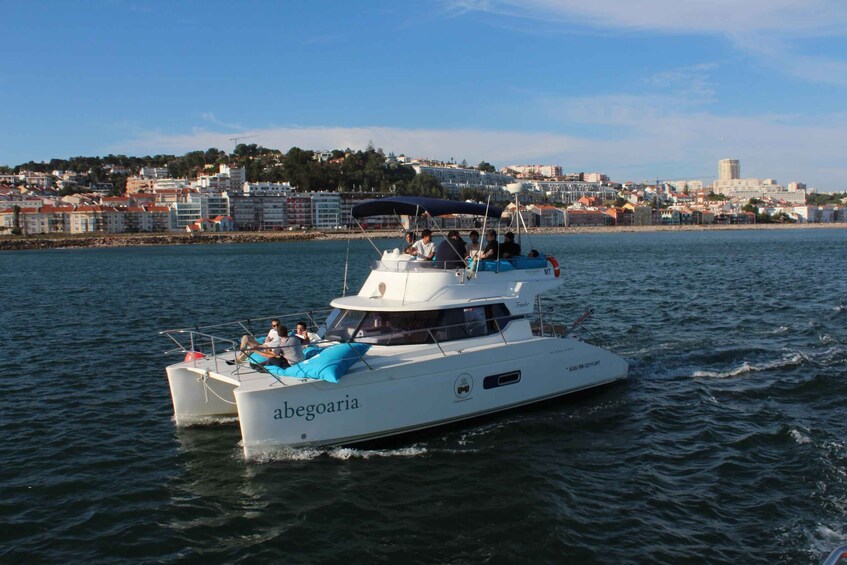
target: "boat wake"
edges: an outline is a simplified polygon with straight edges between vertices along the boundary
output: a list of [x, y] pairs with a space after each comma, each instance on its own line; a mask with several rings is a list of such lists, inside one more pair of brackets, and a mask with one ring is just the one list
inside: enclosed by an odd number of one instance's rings
[[[222, 425], [237, 424], [239, 421], [238, 416], [234, 415], [232, 416], [195, 416], [184, 420], [180, 422], [180, 426], [188, 428], [189, 427], [201, 427], [215, 425]], [[172, 416], [171, 420], [176, 424], [176, 417]]]
[[392, 449], [361, 449], [345, 447], [325, 448], [283, 448], [266, 452], [251, 458], [251, 462], [261, 464], [278, 462], [309, 461], [324, 457], [340, 460], [362, 459], [400, 457], [404, 458], [424, 456], [430, 453], [429, 448], [413, 445]]
[[693, 378], [711, 378], [720, 379], [737, 377], [748, 374], [771, 370], [791, 368], [799, 366], [809, 359], [802, 353], [793, 353], [775, 361], [759, 364], [755, 364], [744, 362], [738, 367], [725, 371], [718, 371], [698, 370], [693, 373]]

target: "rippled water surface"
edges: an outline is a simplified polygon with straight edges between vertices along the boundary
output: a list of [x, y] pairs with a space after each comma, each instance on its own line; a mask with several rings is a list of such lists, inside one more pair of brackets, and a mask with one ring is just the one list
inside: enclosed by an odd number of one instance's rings
[[[383, 449], [284, 450], [259, 462], [243, 461], [237, 423], [182, 429], [174, 427], [164, 366], [175, 359], [160, 355], [168, 346], [157, 330], [324, 307], [341, 290], [348, 242], [323, 242], [18, 252], [0, 254], [0, 356], [4, 386], [0, 414], [0, 561], [111, 561], [132, 560], [428, 562], [818, 563], [847, 536], [847, 229], [575, 235], [534, 237], [531, 246], [557, 256], [567, 283], [548, 298], [576, 316], [588, 305], [596, 310], [589, 329], [630, 362], [630, 381], [589, 395], [411, 439]], [[351, 287], [362, 283], [375, 252], [366, 241], [349, 244]]]

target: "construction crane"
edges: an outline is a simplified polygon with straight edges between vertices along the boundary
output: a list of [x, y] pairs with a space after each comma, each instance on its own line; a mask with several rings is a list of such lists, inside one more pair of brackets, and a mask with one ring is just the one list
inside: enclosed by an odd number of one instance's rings
[[238, 143], [237, 142], [242, 139], [247, 139], [255, 137], [257, 137], [257, 135], [247, 135], [245, 136], [239, 136], [231, 138], [229, 138], [229, 140], [234, 142], [234, 147], [237, 147]]

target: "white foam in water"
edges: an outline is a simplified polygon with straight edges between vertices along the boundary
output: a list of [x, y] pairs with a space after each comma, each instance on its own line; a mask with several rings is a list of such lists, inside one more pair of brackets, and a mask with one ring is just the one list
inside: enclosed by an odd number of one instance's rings
[[811, 439], [806, 435], [796, 429], [791, 429], [789, 433], [794, 440], [799, 444], [806, 444], [811, 442]]
[[739, 367], [724, 372], [718, 371], [695, 371], [692, 376], [696, 378], [725, 378], [736, 377], [744, 374], [795, 366], [799, 364], [807, 358], [801, 353], [795, 353], [786, 356], [779, 360], [758, 365], [754, 365], [747, 362], [742, 363]]
[[362, 450], [351, 448], [336, 448], [328, 452], [328, 455], [333, 458], [344, 460], [356, 458], [367, 459], [374, 457], [414, 457], [427, 454], [428, 450], [425, 447], [412, 446], [404, 448], [380, 450]]
[[282, 461], [310, 461], [326, 453], [326, 451], [318, 448], [282, 448], [275, 450], [270, 450], [258, 455], [251, 457], [251, 461], [257, 463], [266, 463]]
[[323, 456], [328, 456], [334, 459], [345, 460], [360, 458], [361, 459], [369, 459], [373, 457], [414, 457], [424, 455], [429, 452], [425, 447], [412, 446], [403, 448], [379, 450], [367, 450], [341, 447], [328, 449], [316, 448], [281, 448], [266, 451], [250, 458], [253, 463], [266, 463], [286, 461], [310, 461]]
[[823, 524], [818, 524], [814, 533], [810, 549], [810, 553], [817, 561], [822, 561], [835, 549], [844, 543], [844, 532], [838, 532]]
[[[195, 416], [186, 419], [179, 425], [183, 427], [204, 426], [238, 423], [239, 420], [237, 415], [235, 416]], [[171, 416], [171, 421], [176, 425], [176, 420], [175, 416]]]

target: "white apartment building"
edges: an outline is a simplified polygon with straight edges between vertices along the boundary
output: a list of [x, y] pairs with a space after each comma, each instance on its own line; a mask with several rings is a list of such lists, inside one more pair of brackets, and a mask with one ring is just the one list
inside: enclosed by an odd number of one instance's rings
[[200, 209], [201, 217], [210, 219], [219, 216], [230, 216], [230, 201], [227, 194], [205, 193], [193, 193], [189, 195], [189, 201], [200, 202]]
[[44, 189], [53, 187], [53, 177], [49, 175], [25, 171], [17, 174], [4, 174], [0, 175], [0, 183], [13, 184], [17, 182], [21, 182], [28, 186], [34, 186]]
[[606, 174], [595, 172], [591, 173], [583, 173], [583, 181], [591, 183], [606, 183], [610, 181], [609, 177]]
[[806, 189], [787, 190], [773, 179], [745, 178], [747, 179], [716, 180], [712, 186], [712, 190], [716, 193], [745, 202], [753, 198], [760, 199], [768, 199], [789, 202], [797, 204], [805, 204], [806, 194]]
[[703, 189], [703, 180], [672, 180], [670, 181], [665, 181], [665, 183], [673, 187], [674, 191], [679, 192], [683, 192], [687, 190], [690, 192], [699, 191]]
[[242, 192], [246, 194], [265, 195], [285, 195], [293, 191], [294, 189], [289, 182], [244, 182], [242, 186]]
[[840, 223], [847, 222], [847, 207], [841, 206], [823, 206], [803, 205], [799, 206], [787, 207], [778, 211], [784, 211], [799, 222], [804, 223]]
[[599, 183], [592, 183], [581, 181], [534, 181], [525, 184], [529, 190], [544, 193], [551, 202], [555, 202], [567, 204], [572, 204], [583, 197], [597, 197], [603, 200], [617, 198], [619, 192], [610, 186]]
[[246, 193], [226, 193], [229, 199], [231, 212], [229, 215], [233, 217], [235, 228], [239, 230], [266, 230], [283, 229], [288, 226], [287, 213], [287, 197], [283, 195]]
[[539, 164], [535, 165], [509, 165], [500, 171], [509, 170], [514, 171], [520, 175], [531, 176], [538, 176], [548, 178], [554, 178], [562, 176], [562, 167], [559, 165], [544, 165]]
[[222, 164], [219, 168], [220, 173], [229, 177], [232, 191], [242, 187], [246, 180], [246, 172], [243, 167], [233, 168]]
[[160, 178], [153, 181], [153, 186], [152, 190], [155, 192], [166, 190], [178, 190], [189, 186], [187, 179], [164, 178]]
[[186, 202], [175, 202], [169, 203], [169, 208], [171, 209], [175, 219], [175, 223], [174, 227], [179, 230], [184, 230], [186, 226], [190, 225], [203, 218], [201, 201], [193, 198]]
[[312, 227], [319, 229], [333, 229], [342, 225], [341, 218], [341, 195], [338, 193], [324, 192], [312, 192], [311, 197], [312, 203], [311, 207], [312, 211]]
[[227, 165], [219, 165], [219, 173], [212, 175], [199, 175], [192, 185], [203, 191], [210, 192], [237, 191], [241, 190], [246, 180], [245, 168], [232, 168]]
[[160, 179], [169, 177], [168, 167], [142, 167], [139, 172], [139, 176], [143, 178], [152, 179]]
[[460, 188], [472, 188], [490, 192], [503, 190], [506, 185], [515, 181], [513, 177], [503, 174], [480, 171], [476, 169], [465, 169], [457, 167], [445, 167], [422, 165], [412, 165], [417, 174], [427, 174], [437, 179], [442, 185], [446, 192], [455, 198], [459, 196]]

